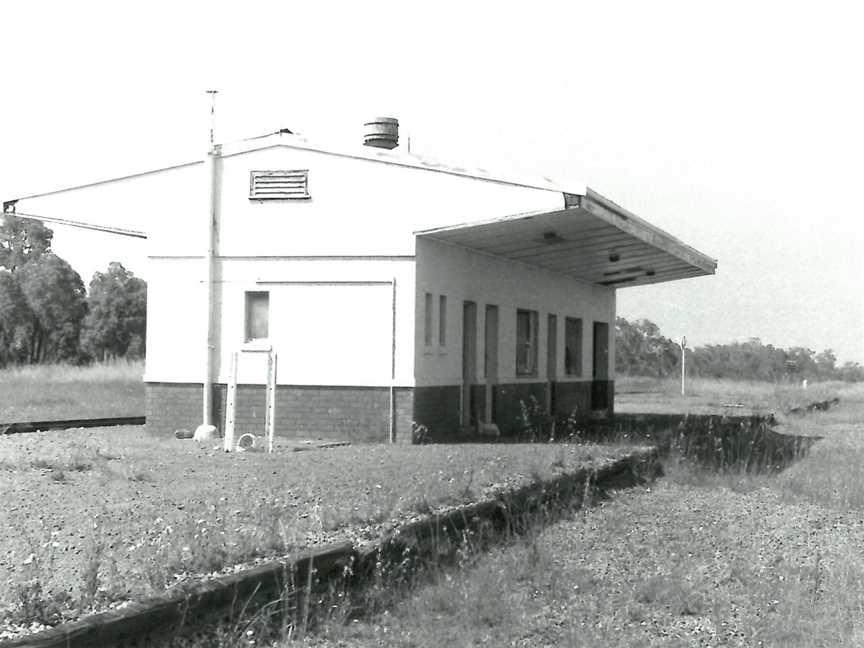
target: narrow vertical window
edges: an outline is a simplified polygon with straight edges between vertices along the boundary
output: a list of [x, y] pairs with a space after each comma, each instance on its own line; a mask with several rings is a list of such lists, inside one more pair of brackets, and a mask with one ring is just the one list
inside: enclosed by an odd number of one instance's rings
[[557, 327], [557, 316], [549, 313], [547, 321], [547, 376], [550, 381], [554, 381], [557, 376], [558, 342]]
[[245, 341], [249, 341], [267, 339], [269, 335], [269, 293], [265, 291], [245, 292]]
[[432, 336], [433, 334], [432, 329], [433, 315], [432, 311], [433, 307], [433, 298], [432, 294], [427, 292], [425, 296], [424, 333], [424, 341], [426, 346], [432, 346]]
[[443, 347], [446, 345], [446, 325], [447, 303], [446, 296], [440, 294], [439, 299], [439, 345]]
[[565, 318], [565, 374], [571, 376], [582, 376], [582, 338], [583, 334], [582, 329], [582, 318]]
[[484, 375], [488, 381], [497, 379], [498, 375], [498, 330], [499, 326], [498, 309], [498, 305], [487, 305], [485, 311], [485, 336], [484, 347], [485, 351], [484, 362]]
[[538, 330], [538, 315], [537, 311], [517, 310], [516, 343], [516, 375], [536, 375], [537, 371]]

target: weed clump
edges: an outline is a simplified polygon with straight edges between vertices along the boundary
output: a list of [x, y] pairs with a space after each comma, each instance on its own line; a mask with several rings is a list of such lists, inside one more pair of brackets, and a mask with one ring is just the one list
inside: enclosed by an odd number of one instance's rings
[[518, 433], [518, 441], [525, 443], [551, 443], [558, 442], [579, 443], [585, 441], [584, 423], [580, 418], [578, 409], [574, 408], [566, 416], [550, 414], [534, 395], [530, 395], [527, 401], [520, 398], [520, 412], [516, 422]]

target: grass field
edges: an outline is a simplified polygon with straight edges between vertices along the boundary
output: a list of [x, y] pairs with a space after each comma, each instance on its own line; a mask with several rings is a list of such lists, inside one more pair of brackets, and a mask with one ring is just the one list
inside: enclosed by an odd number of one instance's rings
[[132, 362], [120, 360], [89, 366], [51, 365], [25, 366], [0, 370], [0, 423], [22, 421], [93, 418], [120, 416], [140, 416], [144, 414], [145, 398], [143, 381], [143, 361]]
[[685, 396], [681, 395], [680, 379], [671, 378], [662, 380], [640, 377], [618, 376], [616, 380], [615, 410], [619, 412], [650, 413], [686, 413], [699, 414], [722, 413], [730, 415], [775, 413], [781, 414], [795, 407], [843, 395], [856, 390], [854, 384], [838, 382], [810, 383], [805, 390], [799, 383], [776, 383], [698, 378], [686, 379]]
[[823, 435], [808, 457], [776, 476], [698, 472], [674, 460], [666, 461], [667, 476], [649, 487], [624, 491], [593, 509], [584, 510], [488, 554], [468, 554], [461, 569], [433, 569], [433, 578], [392, 604], [387, 612], [346, 624], [332, 622], [306, 644], [312, 646], [585, 646], [595, 647], [664, 646], [816, 647], [864, 645], [864, 388], [846, 388], [842, 403], [835, 409], [782, 423], [780, 431]]
[[[29, 366], [0, 370], [0, 423], [20, 421], [144, 415], [143, 363], [120, 360], [83, 367], [64, 365]], [[621, 376], [616, 379], [616, 409], [621, 412], [748, 413], [784, 412], [793, 407], [843, 394], [850, 386], [843, 383], [816, 383], [803, 390], [799, 384], [746, 382], [695, 378], [688, 380], [686, 397], [680, 395], [680, 382], [675, 379], [659, 380]]]

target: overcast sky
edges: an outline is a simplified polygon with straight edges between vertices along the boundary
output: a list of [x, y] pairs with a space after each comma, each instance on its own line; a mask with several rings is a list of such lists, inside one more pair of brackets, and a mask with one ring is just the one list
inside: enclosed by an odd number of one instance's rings
[[[861, 74], [864, 47], [853, 3], [661, 2], [473, 3], [463, 2], [287, 3], [168, 3], [8, 2], [0, 5], [3, 52], [0, 89], [0, 195], [3, 199], [202, 157], [205, 145], [207, 88], [219, 88], [217, 140], [230, 141], [286, 127], [317, 140], [359, 139], [363, 120], [374, 115], [397, 116], [414, 152], [466, 164], [545, 175], [563, 183], [581, 181], [719, 261], [717, 276], [618, 291], [619, 315], [650, 318], [674, 339], [686, 335], [691, 346], [760, 337], [766, 343], [834, 349], [842, 360], [864, 361], [864, 292], [862, 288], [864, 113]], [[141, 244], [100, 234], [74, 234], [55, 226], [55, 251], [76, 266], [85, 281], [115, 258], [146, 277]]]

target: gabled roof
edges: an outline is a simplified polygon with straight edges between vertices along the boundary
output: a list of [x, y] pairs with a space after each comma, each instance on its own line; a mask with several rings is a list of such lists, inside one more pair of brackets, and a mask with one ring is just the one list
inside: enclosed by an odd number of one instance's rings
[[[367, 146], [332, 146], [311, 142], [302, 136], [282, 131], [267, 135], [221, 145], [222, 157], [232, 157], [269, 149], [283, 148], [310, 151], [347, 158], [363, 160], [511, 185], [557, 192], [584, 194], [586, 185], [576, 182], [563, 187], [547, 177], [532, 177], [515, 174], [493, 173], [481, 168], [473, 168], [444, 163], [427, 156], [422, 156], [397, 150], [388, 150]], [[5, 200], [3, 204], [48, 196], [151, 175], [202, 164], [204, 160], [195, 160], [145, 171], [13, 198]]]

